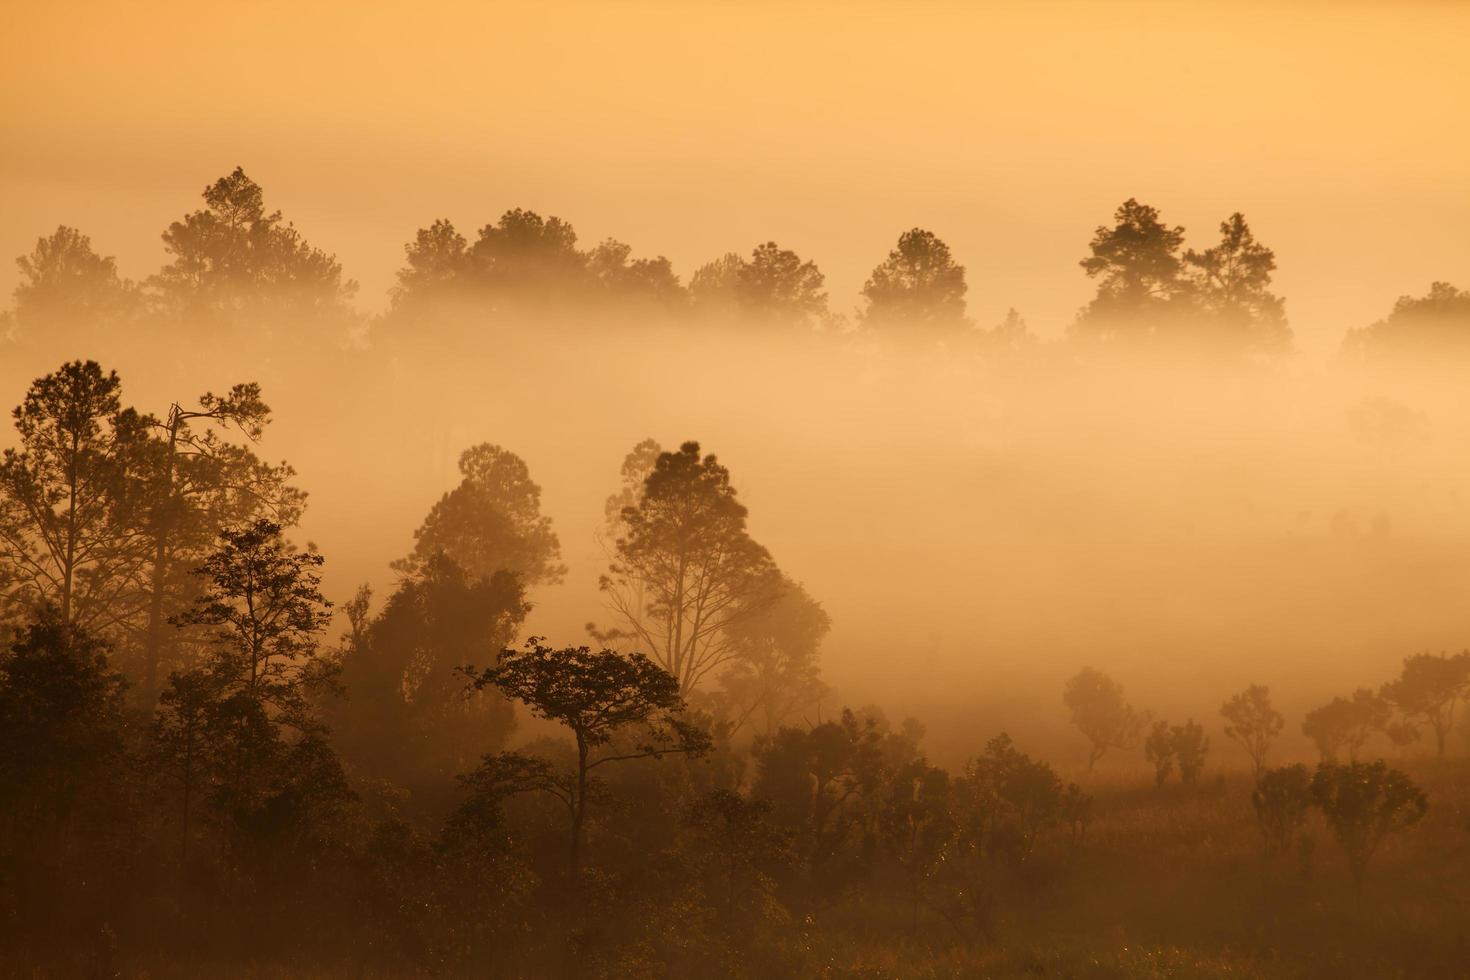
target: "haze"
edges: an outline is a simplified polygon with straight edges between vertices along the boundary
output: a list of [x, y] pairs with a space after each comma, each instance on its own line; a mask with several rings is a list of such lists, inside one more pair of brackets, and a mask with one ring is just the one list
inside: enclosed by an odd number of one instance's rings
[[[22, 690], [28, 656], [119, 670], [102, 737], [133, 765], [80, 818], [25, 871], [0, 822], [0, 932], [35, 975], [240, 974], [555, 976], [1438, 976], [1460, 961], [1468, 881], [1463, 833], [1470, 640], [1470, 127], [1470, 6], [1452, 3], [258, 3], [10, 4], [0, 16], [0, 257], [0, 407], [22, 406], [0, 436], [0, 630], [0, 743], [0, 813], [51, 716]], [[242, 786], [242, 748], [179, 798], [149, 782], [171, 771], [189, 682], [217, 695], [196, 717], [223, 718], [229, 685], [270, 662], [323, 664], [253, 703], [285, 787], [340, 786], [331, 847], [283, 816], [292, 857], [244, 872], [275, 804], [218, 801]], [[723, 805], [721, 829], [775, 827], [785, 846], [753, 880], [763, 923], [672, 954], [634, 903], [675, 895], [659, 861], [715, 861], [681, 837]], [[230, 558], [253, 548], [310, 580], [299, 632], [257, 661], [259, 641], [230, 639]], [[629, 682], [652, 707], [600, 741], [548, 706], [534, 670], [579, 671], [582, 643], [606, 670], [662, 668]], [[155, 912], [127, 914], [127, 875], [96, 889], [86, 928], [135, 972], [107, 973], [21, 894], [140, 860]], [[1371, 778], [1419, 835], [1355, 859], [1333, 793]], [[245, 938], [290, 902], [259, 898], [271, 875], [338, 932], [247, 956]], [[108, 391], [149, 419], [88, 408], [94, 484], [78, 494], [61, 432], [87, 391]], [[700, 602], [657, 592], [669, 568], [699, 567]], [[44, 830], [51, 774], [14, 789]], [[1449, 677], [1429, 702], [1409, 697], [1414, 666]], [[632, 774], [588, 783], [589, 745]], [[84, 555], [54, 542], [91, 505]], [[642, 924], [595, 930], [597, 901]], [[103, 851], [136, 820], [137, 853]], [[1079, 690], [1112, 707], [1101, 735]], [[980, 888], [996, 905], [957, 925]], [[1241, 732], [1251, 709], [1272, 755]], [[853, 753], [826, 773], [830, 736]], [[1359, 719], [1323, 737], [1328, 709]], [[780, 683], [751, 681], [781, 653]], [[1160, 950], [1152, 974], [1128, 950]]]

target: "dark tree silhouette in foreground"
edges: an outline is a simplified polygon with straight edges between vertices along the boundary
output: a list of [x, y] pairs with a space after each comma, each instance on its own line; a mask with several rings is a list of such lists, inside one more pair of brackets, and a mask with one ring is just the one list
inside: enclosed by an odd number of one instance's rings
[[1380, 759], [1372, 764], [1321, 765], [1311, 782], [1311, 795], [1345, 853], [1356, 891], [1360, 895], [1369, 862], [1388, 835], [1411, 827], [1422, 819], [1428, 808], [1427, 796], [1404, 773], [1390, 768]]
[[1265, 852], [1268, 857], [1288, 852], [1300, 829], [1313, 802], [1311, 791], [1312, 776], [1306, 765], [1295, 765], [1263, 771], [1259, 775], [1251, 799], [1263, 837]]
[[0, 597], [22, 607], [53, 602], [63, 623], [96, 631], [130, 618], [144, 598], [136, 583], [146, 558], [146, 539], [138, 531], [144, 501], [137, 475], [151, 420], [120, 404], [120, 381], [115, 372], [106, 372], [94, 361], [73, 361], [33, 383], [14, 415], [20, 445], [0, 456]]
[[[677, 679], [638, 652], [624, 656], [612, 650], [593, 651], [587, 647], [551, 648], [533, 636], [521, 650], [503, 650], [496, 665], [477, 674], [467, 667], [474, 689], [494, 686], [508, 697], [524, 702], [534, 715], [565, 725], [576, 739], [577, 771], [569, 777], [553, 773], [548, 764], [507, 753], [484, 759], [479, 779], [504, 779], [509, 787], [547, 791], [565, 803], [570, 816], [569, 867], [573, 885], [579, 880], [591, 774], [603, 765], [675, 754], [699, 757], [711, 749], [710, 735], [687, 719]], [[605, 754], [598, 754], [624, 729], [637, 729], [638, 737], [628, 748], [614, 747]]]

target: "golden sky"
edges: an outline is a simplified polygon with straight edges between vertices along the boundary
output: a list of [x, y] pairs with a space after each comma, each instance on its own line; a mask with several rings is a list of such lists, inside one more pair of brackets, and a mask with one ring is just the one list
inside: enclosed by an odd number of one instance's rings
[[[817, 260], [828, 274], [835, 307], [850, 311], [864, 277], [903, 229], [920, 224], [942, 235], [970, 270], [972, 312], [985, 325], [1016, 305], [1043, 334], [1059, 331], [1090, 292], [1077, 264], [1093, 228], [1129, 195], [1153, 204], [1203, 246], [1228, 212], [1242, 209], [1282, 265], [1278, 280], [1304, 352], [1329, 352], [1346, 328], [1380, 316], [1397, 296], [1443, 278], [1470, 286], [1470, 3], [601, 3], [73, 3], [9, 0], [0, 16], [7, 54], [0, 61], [0, 255], [18, 255], [60, 222], [79, 226], [131, 276], [146, 276], [162, 258], [157, 233], [196, 203], [205, 183], [240, 163], [314, 243], [336, 253], [363, 286], [362, 306], [377, 309], [414, 229], [444, 215], [468, 232], [515, 205], [567, 217], [587, 243], [614, 234], [641, 252], [667, 253], [684, 276], [713, 255], [772, 238]], [[15, 283], [7, 261], [0, 290]]]

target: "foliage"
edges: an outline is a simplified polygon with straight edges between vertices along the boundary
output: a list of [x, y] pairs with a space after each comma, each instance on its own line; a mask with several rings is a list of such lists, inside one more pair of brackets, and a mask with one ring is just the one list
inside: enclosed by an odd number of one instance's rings
[[1360, 892], [1369, 862], [1387, 836], [1417, 824], [1428, 810], [1426, 794], [1402, 772], [1390, 768], [1380, 759], [1375, 763], [1325, 764], [1320, 766], [1311, 782], [1311, 797], [1321, 809], [1334, 836], [1344, 850], [1355, 885]]
[[1297, 764], [1263, 771], [1259, 776], [1251, 797], [1263, 838], [1267, 857], [1288, 852], [1296, 839], [1312, 803], [1312, 775], [1306, 766]]
[[1385, 699], [1366, 688], [1356, 690], [1351, 698], [1336, 697], [1328, 704], [1308, 712], [1303, 721], [1302, 730], [1317, 746], [1323, 763], [1336, 763], [1340, 754], [1345, 748], [1349, 762], [1357, 762], [1359, 753], [1363, 746], [1374, 733], [1384, 731], [1388, 725], [1392, 708]]
[[685, 695], [738, 655], [733, 630], [742, 619], [762, 611], [781, 594], [782, 581], [770, 554], [750, 537], [746, 529], [746, 508], [738, 502], [727, 471], [712, 454], [701, 457], [699, 443], [685, 442], [678, 451], [659, 454], [637, 504], [622, 511], [623, 534], [616, 540], [614, 557], [600, 585], [622, 624], [617, 630], [595, 634], [602, 641], [628, 640], [648, 651], [655, 661], [678, 681]]
[[1470, 692], [1470, 651], [1454, 655], [1418, 654], [1405, 659], [1400, 676], [1382, 688], [1380, 696], [1400, 712], [1408, 723], [1427, 723], [1435, 734], [1437, 756], [1444, 756], [1447, 738], [1454, 726], [1454, 714], [1459, 701]]
[[1220, 713], [1226, 722], [1224, 730], [1227, 737], [1241, 744], [1251, 759], [1257, 780], [1261, 779], [1266, 767], [1266, 757], [1271, 745], [1284, 726], [1284, 718], [1271, 705], [1268, 686], [1250, 685], [1246, 690], [1233, 696], [1222, 705]]
[[459, 458], [460, 485], [437, 501], [416, 533], [414, 551], [394, 567], [408, 574], [420, 572], [433, 556], [444, 554], [473, 578], [491, 579], [500, 571], [516, 575], [525, 587], [558, 583], [567, 572], [560, 562], [560, 544], [548, 518], [540, 513], [540, 487], [531, 479], [527, 465], [518, 455], [497, 445], [483, 443], [465, 450]]
[[136, 473], [151, 420], [120, 404], [120, 379], [93, 361], [74, 361], [35, 381], [13, 414], [20, 444], [0, 456], [0, 588], [8, 602], [31, 607], [53, 602], [63, 622], [90, 631], [104, 630], [137, 614], [143, 599], [137, 580], [146, 559], [146, 541], [138, 530], [145, 501]]
[[862, 324], [870, 328], [920, 330], [952, 333], [969, 327], [964, 298], [967, 290], [964, 267], [955, 263], [946, 244], [930, 231], [916, 228], [902, 234], [885, 261], [874, 269], [861, 292], [867, 304], [862, 316]]
[[1110, 748], [1127, 749], [1136, 745], [1146, 720], [1124, 701], [1122, 687], [1113, 679], [1091, 667], [1085, 667], [1067, 682], [1063, 695], [1063, 702], [1070, 712], [1072, 722], [1091, 744], [1087, 767], [1090, 772]]

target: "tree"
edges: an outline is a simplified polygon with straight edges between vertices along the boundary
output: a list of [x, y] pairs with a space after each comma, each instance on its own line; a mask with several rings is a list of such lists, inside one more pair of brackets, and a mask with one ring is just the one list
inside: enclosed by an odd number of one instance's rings
[[559, 563], [560, 545], [549, 518], [540, 513], [540, 488], [530, 477], [528, 467], [518, 455], [497, 445], [483, 443], [465, 450], [458, 463], [463, 479], [454, 490], [440, 497], [416, 532], [413, 553], [393, 566], [399, 571], [411, 574], [421, 570], [432, 556], [442, 553], [450, 558], [471, 577], [488, 579], [503, 571], [516, 575], [526, 587], [560, 582], [567, 569]]
[[976, 818], [984, 837], [980, 845], [983, 852], [992, 852], [1009, 847], [1019, 861], [1029, 859], [1039, 835], [1062, 817], [1068, 792], [1050, 766], [1018, 750], [1008, 735], [1002, 732], [986, 744], [985, 752], [967, 766], [966, 777], [972, 785], [971, 804], [980, 807]]
[[1407, 722], [1423, 721], [1435, 732], [1437, 757], [1443, 757], [1447, 738], [1453, 728], [1455, 710], [1460, 699], [1470, 692], [1470, 651], [1451, 656], [1420, 654], [1405, 658], [1400, 677], [1385, 685], [1380, 692], [1383, 699], [1403, 714]]
[[[673, 755], [700, 756], [710, 751], [711, 737], [684, 717], [685, 705], [676, 679], [640, 653], [625, 655], [606, 649], [594, 652], [588, 647], [554, 649], [533, 636], [522, 650], [503, 649], [496, 665], [477, 674], [466, 668], [477, 691], [490, 686], [527, 705], [534, 715], [563, 725], [571, 731], [577, 747], [577, 768], [573, 778], [552, 778], [547, 769], [512, 759], [519, 772], [532, 774], [528, 787], [552, 793], [566, 805], [570, 818], [569, 853], [570, 878], [575, 886], [579, 878], [591, 773], [606, 764]], [[643, 737], [632, 746], [598, 754], [622, 730], [637, 727]], [[490, 772], [498, 771], [508, 764], [506, 757], [486, 757]]]
[[[842, 881], [841, 858], [844, 844], [863, 816], [865, 795], [876, 794], [883, 786], [884, 736], [875, 717], [861, 718], [852, 710], [844, 709], [839, 720], [824, 722], [809, 728], [782, 727], [770, 736], [757, 736], [753, 750], [757, 768], [751, 796], [771, 800], [774, 820], [794, 833], [802, 856], [817, 877], [819, 886], [830, 887]], [[916, 747], [909, 745], [910, 750], [893, 760], [901, 766], [917, 757]]]
[[1144, 743], [1145, 758], [1154, 766], [1156, 786], [1162, 786], [1172, 771], [1175, 760], [1175, 742], [1170, 727], [1166, 721], [1156, 721]]
[[690, 282], [690, 293], [696, 308], [708, 314], [739, 317], [764, 326], [817, 328], [830, 322], [824, 276], [812, 261], [803, 261], [794, 251], [780, 248], [775, 242], [766, 242], [753, 249], [749, 260], [731, 253], [697, 270]]
[[497, 224], [484, 226], [468, 252], [469, 273], [474, 287], [498, 309], [554, 304], [580, 294], [586, 280], [586, 257], [576, 249], [577, 235], [571, 225], [556, 216], [544, 218], [532, 211], [515, 209], [504, 213]]
[[404, 246], [407, 265], [396, 274], [397, 281], [390, 294], [392, 310], [399, 314], [421, 308], [434, 301], [453, 296], [464, 284], [464, 278], [469, 262], [467, 241], [447, 219], [441, 219], [416, 232], [415, 240]]
[[818, 702], [828, 689], [821, 679], [819, 649], [831, 626], [830, 617], [800, 584], [784, 580], [780, 595], [761, 609], [732, 623], [729, 632], [735, 655], [720, 684], [736, 706], [742, 721], [758, 713], [762, 724], [761, 733], [770, 734], [798, 709]]
[[1274, 253], [1256, 240], [1242, 214], [1236, 212], [1220, 225], [1221, 243], [1202, 252], [1188, 250], [1183, 257], [1193, 285], [1192, 293], [1202, 325], [1210, 334], [1210, 339], [1227, 344], [1234, 349], [1267, 353], [1283, 352], [1289, 345], [1291, 336], [1284, 312], [1284, 300], [1270, 292], [1271, 274], [1276, 268]]
[[379, 615], [368, 621], [366, 607], [358, 611], [357, 639], [342, 650], [340, 679], [348, 698], [334, 703], [330, 715], [335, 740], [345, 758], [365, 775], [388, 780], [410, 791], [414, 803], [429, 804], [482, 756], [502, 748], [515, 724], [511, 705], [494, 690], [466, 695], [460, 667], [479, 661], [510, 644], [529, 610], [523, 585], [510, 572], [498, 572], [489, 578], [473, 578], [442, 553], [428, 559], [421, 570], [401, 580]]
[[180, 795], [180, 862], [187, 863], [191, 836], [191, 818], [215, 761], [214, 754], [218, 747], [211, 742], [212, 727], [217, 721], [214, 715], [218, 690], [215, 678], [205, 669], [196, 669], [171, 673], [156, 706], [151, 730], [149, 759], [159, 776]]
[[1271, 744], [1284, 726], [1284, 718], [1271, 706], [1268, 687], [1261, 685], [1251, 685], [1244, 691], [1234, 696], [1222, 705], [1220, 714], [1226, 719], [1225, 735], [1243, 746], [1252, 760], [1255, 778], [1259, 781], [1265, 770], [1266, 756]]
[[1177, 301], [1187, 294], [1188, 285], [1182, 275], [1183, 263], [1179, 250], [1183, 242], [1184, 228], [1162, 224], [1157, 210], [1130, 198], [1114, 212], [1115, 227], [1098, 226], [1089, 247], [1092, 254], [1079, 263], [1088, 276], [1099, 281], [1097, 295], [1079, 315], [1075, 328], [1079, 334], [1106, 339], [1144, 339], [1167, 330], [1168, 319], [1178, 310]]
[[1146, 720], [1124, 701], [1122, 687], [1110, 677], [1090, 667], [1086, 667], [1067, 682], [1062, 700], [1070, 712], [1072, 722], [1091, 742], [1088, 765], [1089, 773], [1110, 748], [1127, 749], [1135, 746]]
[[1002, 321], [990, 328], [977, 331], [976, 338], [979, 342], [979, 349], [982, 354], [992, 357], [1003, 357], [1020, 353], [1033, 348], [1039, 341], [1029, 330], [1026, 320], [1016, 309], [1010, 308]]
[[295, 552], [283, 541], [282, 526], [264, 517], [245, 527], [221, 530], [218, 547], [195, 572], [206, 581], [206, 587], [193, 606], [175, 619], [181, 625], [196, 625], [210, 629], [210, 653], [206, 666], [223, 696], [239, 695], [252, 707], [269, 712], [270, 722], [280, 722], [304, 732], [315, 728], [308, 693], [328, 682], [329, 667], [318, 658], [318, 636], [330, 621], [330, 603], [321, 594], [317, 570], [324, 559], [313, 551]]
[[0, 658], [0, 797], [13, 814], [44, 822], [65, 821], [79, 798], [102, 772], [116, 764], [124, 749], [122, 734], [126, 722], [123, 707], [124, 679], [110, 667], [104, 642], [61, 619], [52, 608], [19, 632], [7, 655]]
[[46, 920], [65, 920], [73, 930], [87, 914], [87, 895], [117, 894], [130, 849], [108, 847], [133, 833], [129, 763], [130, 731], [124, 707], [125, 681], [109, 665], [104, 642], [61, 619], [51, 607], [17, 633], [8, 651], [0, 652], [0, 865], [3, 869], [9, 932], [18, 929], [21, 936], [41, 936]]
[[1340, 752], [1346, 748], [1349, 761], [1356, 763], [1361, 746], [1376, 732], [1384, 732], [1391, 715], [1391, 707], [1382, 697], [1367, 689], [1358, 689], [1351, 698], [1337, 697], [1327, 704], [1307, 713], [1302, 726], [1303, 733], [1312, 739], [1317, 746], [1323, 763], [1336, 763]]
[[1388, 834], [1409, 828], [1422, 819], [1428, 809], [1427, 796], [1404, 773], [1389, 768], [1380, 760], [1376, 762], [1320, 766], [1311, 782], [1311, 797], [1322, 811], [1333, 834], [1345, 852], [1356, 890], [1360, 896], [1368, 863]]
[[746, 508], [738, 502], [727, 471], [712, 454], [701, 457], [699, 443], [686, 441], [677, 452], [660, 453], [637, 505], [623, 509], [624, 534], [616, 540], [614, 557], [600, 585], [625, 628], [594, 635], [605, 641], [631, 639], [679, 681], [681, 692], [687, 695], [708, 675], [737, 656], [732, 628], [743, 618], [758, 612], [780, 595], [781, 579], [770, 554], [746, 533]]
[[909, 889], [911, 931], [917, 932], [919, 908], [923, 900], [924, 887], [946, 856], [947, 847], [956, 831], [951, 804], [950, 780], [948, 773], [922, 759], [915, 759], [899, 768], [887, 782], [886, 793], [879, 812], [880, 830], [885, 847], [904, 873]]
[[651, 259], [630, 259], [632, 247], [609, 237], [586, 254], [586, 267], [593, 293], [593, 300], [603, 309], [645, 314], [677, 312], [687, 305], [688, 295], [675, 273], [669, 260], [662, 256]]
[[1441, 354], [1450, 355], [1454, 364], [1470, 349], [1470, 290], [1461, 290], [1446, 282], [1434, 282], [1424, 297], [1400, 296], [1388, 316], [1366, 327], [1349, 331], [1344, 339], [1343, 352], [1354, 359], [1369, 361], [1388, 361], [1396, 359], [1421, 359]]
[[715, 789], [697, 798], [689, 805], [687, 825], [697, 844], [693, 850], [695, 871], [703, 880], [707, 903], [718, 909], [727, 928], [769, 916], [775, 893], [774, 875], [791, 859], [789, 835], [776, 828], [770, 820], [771, 802], [765, 799], [749, 799], [727, 789]]
[[29, 333], [45, 330], [65, 330], [84, 325], [94, 331], [127, 320], [138, 308], [138, 296], [136, 286], [118, 275], [115, 259], [94, 252], [89, 237], [64, 224], [48, 237], [38, 238], [33, 252], [15, 259], [22, 278], [14, 292], [16, 318]]
[[0, 457], [0, 587], [8, 588], [7, 600], [24, 606], [54, 601], [63, 624], [94, 631], [127, 619], [140, 604], [139, 576], [146, 558], [146, 541], [137, 519], [142, 503], [135, 471], [151, 420], [120, 406], [120, 381], [115, 372], [105, 373], [96, 362], [75, 361], [32, 383], [23, 403], [13, 413], [21, 445]]
[[[315, 712], [313, 694], [331, 689], [332, 666], [318, 656], [318, 636], [328, 623], [330, 605], [319, 591], [320, 554], [293, 551], [283, 539], [281, 525], [261, 518], [248, 526], [220, 531], [218, 547], [196, 572], [207, 584], [193, 606], [174, 620], [181, 626], [200, 625], [209, 631], [206, 658], [196, 669], [171, 674], [160, 700], [153, 733], [152, 754], [164, 771], [174, 773], [186, 815], [198, 788], [227, 829], [230, 850], [235, 860], [260, 860], [334, 820], [352, 795]], [[187, 816], [180, 817], [187, 842]]]
[[[157, 692], [157, 679], [168, 635], [164, 625], [192, 601], [197, 578], [187, 573], [208, 551], [220, 527], [244, 524], [264, 515], [286, 527], [297, 522], [304, 507], [305, 494], [288, 483], [294, 472], [288, 464], [271, 465], [260, 460], [248, 446], [259, 441], [270, 420], [270, 408], [262, 401], [259, 384], [237, 384], [223, 397], [206, 392], [192, 408], [174, 402], [163, 422], [154, 422], [155, 434], [143, 475], [148, 503], [144, 522], [150, 550], [147, 587], [148, 605], [144, 639], [143, 703], [150, 705]], [[231, 430], [244, 438], [243, 444], [225, 438]]]
[[916, 228], [902, 234], [885, 261], [874, 269], [861, 293], [868, 304], [861, 317], [864, 325], [882, 328], [906, 327], [937, 332], [956, 332], [970, 327], [965, 308], [965, 268], [955, 263], [946, 244], [930, 231]]
[[1265, 852], [1268, 857], [1287, 852], [1300, 829], [1312, 804], [1312, 775], [1304, 765], [1295, 765], [1262, 771], [1252, 792], [1252, 801], [1263, 836]]
[[243, 315], [264, 323], [264, 316], [342, 315], [358, 286], [344, 277], [336, 258], [308, 244], [294, 226], [285, 222], [280, 211], [266, 212], [263, 190], [238, 167], [203, 190], [204, 207], [171, 224], [161, 237], [172, 260], [147, 282], [165, 308], [181, 316], [232, 322]]
[[618, 491], [607, 498], [604, 505], [605, 528], [613, 541], [624, 532], [623, 513], [625, 509], [636, 507], [640, 501], [647, 478], [652, 473], [663, 450], [656, 440], [649, 438], [641, 441], [626, 455], [620, 470], [620, 485]]
[[1180, 772], [1181, 782], [1187, 786], [1195, 784], [1202, 769], [1209, 749], [1210, 739], [1205, 735], [1202, 727], [1191, 718], [1182, 726], [1173, 726], [1170, 731], [1170, 737], [1173, 750]]

